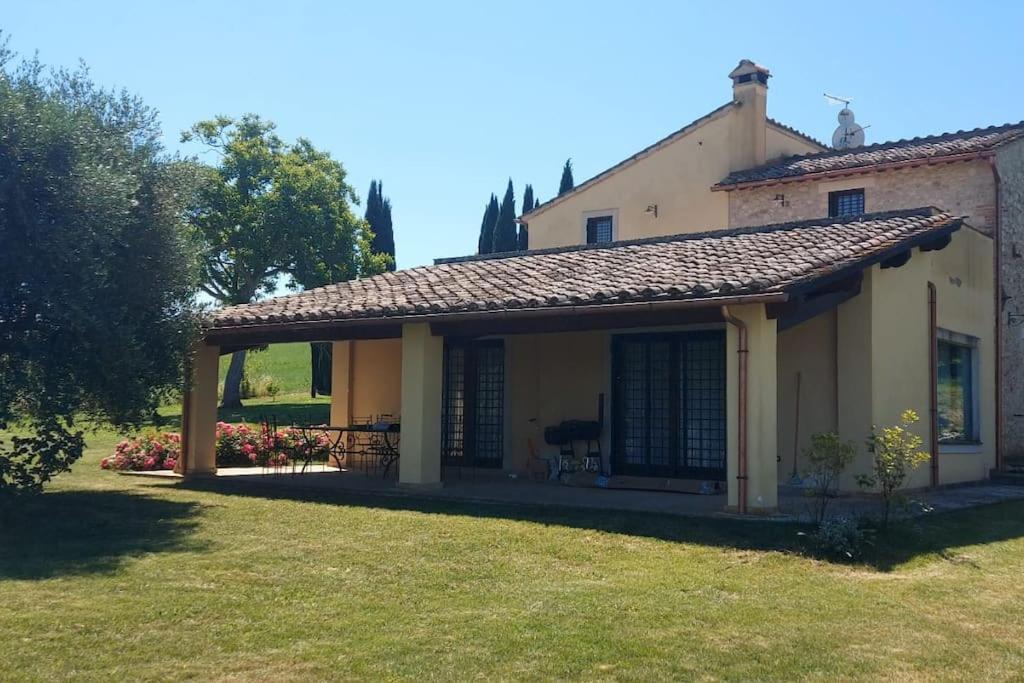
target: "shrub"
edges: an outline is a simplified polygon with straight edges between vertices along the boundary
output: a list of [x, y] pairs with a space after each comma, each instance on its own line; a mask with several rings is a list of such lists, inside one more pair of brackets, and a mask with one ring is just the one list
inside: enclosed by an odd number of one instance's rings
[[837, 494], [840, 474], [854, 459], [856, 451], [853, 443], [842, 441], [837, 433], [828, 432], [811, 435], [811, 446], [804, 452], [809, 464], [804, 475], [813, 480], [814, 484], [809, 490], [809, 495], [815, 496], [815, 518], [818, 523], [823, 522], [829, 500]]
[[[216, 463], [218, 467], [227, 467], [250, 466], [258, 464], [264, 466], [270, 464], [271, 455], [261, 433], [246, 424], [233, 425], [228, 423], [218, 422], [216, 426]], [[274, 463], [278, 462], [275, 456]]]
[[161, 433], [151, 432], [134, 439], [126, 439], [117, 444], [114, 454], [102, 460], [100, 464], [103, 469], [122, 471], [140, 471], [173, 470], [176, 465], [181, 453], [180, 435], [175, 433]]
[[857, 519], [849, 516], [837, 516], [820, 522], [817, 527], [809, 536], [817, 551], [826, 556], [846, 561], [852, 561], [861, 557], [865, 547], [870, 541], [870, 530], [863, 527]]
[[869, 452], [873, 455], [872, 473], [857, 476], [858, 485], [867, 488], [879, 488], [883, 507], [882, 526], [887, 526], [889, 520], [892, 504], [909, 473], [931, 457], [920, 450], [923, 439], [908, 429], [920, 419], [914, 410], [907, 410], [902, 413], [900, 424], [878, 430], [874, 429], [867, 443]]
[[[279, 430], [272, 436], [266, 435], [260, 429], [244, 424], [233, 424], [218, 422], [216, 428], [216, 466], [222, 467], [257, 466], [265, 467], [284, 466], [294, 457], [315, 461], [326, 462], [330, 454], [331, 440], [326, 434], [318, 434], [310, 444], [298, 429], [290, 428]], [[174, 468], [181, 453], [180, 435], [175, 433], [149, 433], [134, 439], [125, 439], [117, 445], [114, 454], [101, 460], [102, 469], [122, 471], [149, 471]]]

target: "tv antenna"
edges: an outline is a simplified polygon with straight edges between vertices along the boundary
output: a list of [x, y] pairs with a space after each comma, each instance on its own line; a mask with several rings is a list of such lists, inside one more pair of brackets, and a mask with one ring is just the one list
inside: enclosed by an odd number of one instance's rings
[[843, 107], [838, 114], [839, 125], [834, 132], [832, 141], [834, 149], [847, 149], [862, 146], [865, 138], [864, 133], [865, 128], [856, 123], [853, 112], [849, 108], [852, 98], [836, 96], [825, 92], [824, 96], [830, 105], [839, 104]]

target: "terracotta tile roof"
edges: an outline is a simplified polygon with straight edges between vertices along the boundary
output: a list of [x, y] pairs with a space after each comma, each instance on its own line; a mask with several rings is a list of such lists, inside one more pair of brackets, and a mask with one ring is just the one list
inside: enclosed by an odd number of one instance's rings
[[500, 311], [609, 304], [690, 300], [706, 301], [752, 294], [778, 294], [882, 260], [887, 254], [927, 242], [959, 229], [963, 220], [929, 207], [840, 220], [829, 219], [592, 245], [452, 259], [425, 266], [332, 285], [217, 311], [209, 324], [216, 329], [301, 323], [444, 315], [478, 311]]
[[777, 128], [787, 132], [819, 147], [823, 150], [829, 149], [827, 145], [821, 141], [804, 132], [770, 117], [767, 117], [767, 122]]
[[732, 173], [717, 185], [715, 189], [726, 189], [739, 184], [783, 181], [813, 174], [839, 172], [895, 163], [944, 158], [989, 151], [1024, 136], [1024, 122], [1012, 124], [876, 144], [848, 150], [837, 150], [793, 157], [751, 169]]

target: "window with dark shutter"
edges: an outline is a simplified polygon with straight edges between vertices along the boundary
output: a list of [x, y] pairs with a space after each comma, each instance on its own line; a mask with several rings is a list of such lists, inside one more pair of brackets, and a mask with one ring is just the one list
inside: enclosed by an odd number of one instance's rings
[[602, 216], [588, 217], [586, 221], [586, 240], [588, 244], [604, 243], [613, 241], [613, 216]]
[[832, 192], [829, 193], [829, 217], [839, 217], [856, 216], [865, 213], [865, 201], [864, 188]]

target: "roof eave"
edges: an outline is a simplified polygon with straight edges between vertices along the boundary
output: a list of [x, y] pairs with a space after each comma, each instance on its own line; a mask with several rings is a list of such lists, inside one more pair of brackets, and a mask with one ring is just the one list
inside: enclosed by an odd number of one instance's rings
[[720, 182], [709, 189], [714, 192], [740, 190], [758, 187], [764, 187], [810, 181], [853, 176], [921, 166], [945, 164], [995, 157], [996, 149], [982, 151], [951, 155], [945, 155], [883, 163], [780, 177], [726, 184]]
[[345, 329], [400, 325], [406, 323], [448, 322], [533, 317], [586, 315], [611, 312], [663, 311], [673, 309], [688, 309], [726, 305], [735, 305], [786, 302], [790, 295], [783, 291], [727, 295], [720, 294], [682, 298], [614, 303], [574, 304], [527, 308], [497, 309], [443, 313], [414, 314], [333, 320], [287, 321], [207, 327], [202, 333], [208, 344], [219, 340], [239, 341], [233, 337], [284, 330], [306, 330], [329, 329], [337, 332]]

